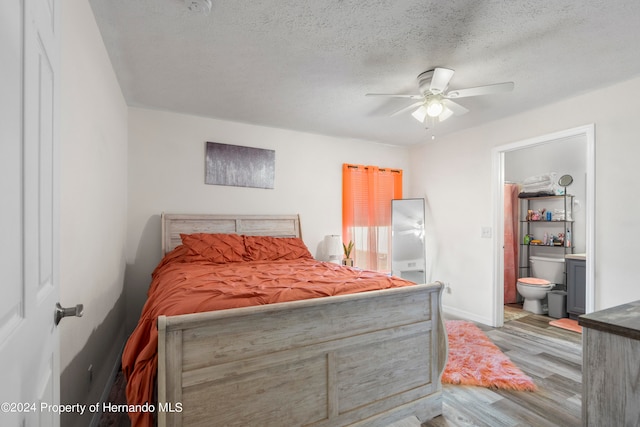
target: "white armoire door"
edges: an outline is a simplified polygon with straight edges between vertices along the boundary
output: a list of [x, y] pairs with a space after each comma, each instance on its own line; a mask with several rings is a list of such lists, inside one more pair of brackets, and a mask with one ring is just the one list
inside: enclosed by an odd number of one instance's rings
[[58, 0], [1, 0], [0, 5], [0, 199], [0, 273], [2, 278], [0, 304], [0, 426], [59, 426], [58, 405], [59, 401], [59, 342], [54, 317], [55, 305], [58, 299], [58, 199], [58, 145], [57, 128], [59, 37]]

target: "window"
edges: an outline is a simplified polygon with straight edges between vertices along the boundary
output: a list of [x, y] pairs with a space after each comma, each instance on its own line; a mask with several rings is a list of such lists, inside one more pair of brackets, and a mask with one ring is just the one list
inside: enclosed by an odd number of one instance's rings
[[391, 268], [389, 256], [391, 244], [391, 199], [402, 199], [402, 170], [380, 168], [376, 166], [368, 166], [343, 164], [343, 239], [345, 243], [353, 240], [354, 248], [352, 255], [354, 265], [361, 268], [385, 272], [390, 272]]

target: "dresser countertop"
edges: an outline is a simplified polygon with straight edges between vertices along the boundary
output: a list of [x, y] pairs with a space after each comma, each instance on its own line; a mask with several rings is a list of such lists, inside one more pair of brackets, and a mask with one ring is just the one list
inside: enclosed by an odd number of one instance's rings
[[613, 307], [584, 315], [578, 316], [578, 322], [582, 327], [594, 329], [637, 340], [640, 340], [640, 300]]

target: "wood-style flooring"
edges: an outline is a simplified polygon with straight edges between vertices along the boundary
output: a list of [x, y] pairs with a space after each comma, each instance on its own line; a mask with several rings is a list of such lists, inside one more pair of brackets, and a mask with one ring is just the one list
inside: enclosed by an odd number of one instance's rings
[[479, 325], [496, 345], [524, 372], [532, 378], [539, 388], [537, 392], [528, 392], [497, 390], [471, 386], [443, 385], [444, 407], [442, 416], [423, 424], [423, 427], [450, 427], [485, 426], [489, 427], [510, 426], [560, 426], [564, 427], [581, 426], [582, 336], [578, 333], [557, 328], [549, 325], [550, 317], [538, 315], [531, 315], [506, 322], [502, 328], [495, 328]]

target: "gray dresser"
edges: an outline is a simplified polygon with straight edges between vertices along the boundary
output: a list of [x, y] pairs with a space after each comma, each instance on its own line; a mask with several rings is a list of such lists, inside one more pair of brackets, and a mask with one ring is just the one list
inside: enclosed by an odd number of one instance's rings
[[596, 427], [609, 426], [640, 426], [640, 300], [630, 303], [584, 315], [578, 316], [578, 322], [583, 328], [583, 382], [582, 409], [583, 425]]

